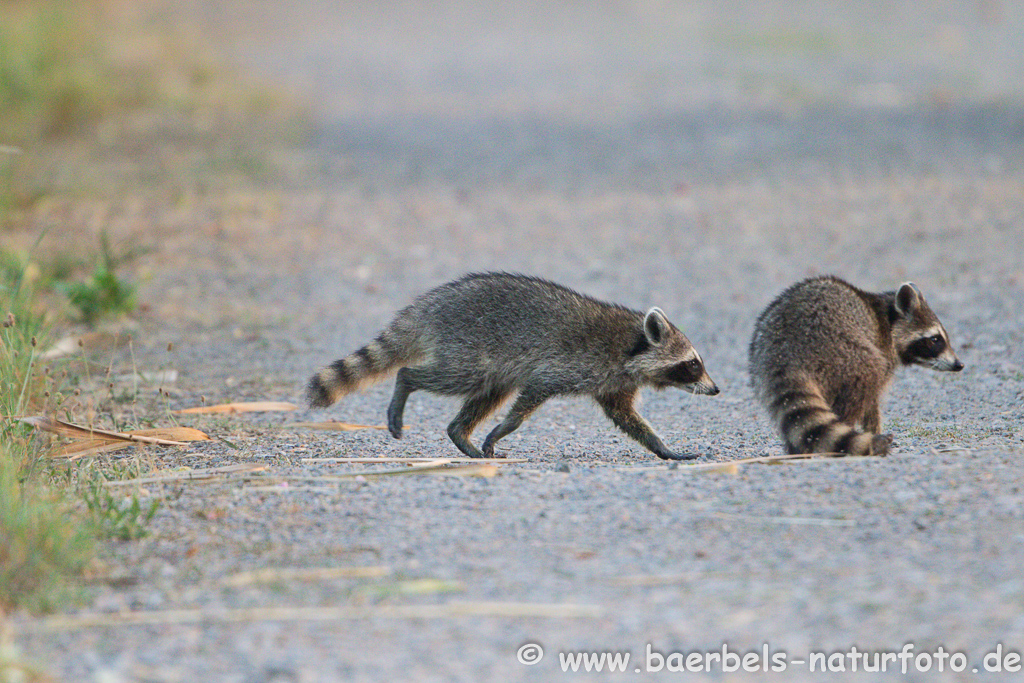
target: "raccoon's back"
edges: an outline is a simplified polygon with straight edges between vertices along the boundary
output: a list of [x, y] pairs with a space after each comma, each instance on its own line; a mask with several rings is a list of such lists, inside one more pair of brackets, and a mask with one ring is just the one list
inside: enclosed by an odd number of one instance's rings
[[803, 281], [792, 286], [779, 295], [757, 319], [749, 350], [751, 378], [756, 390], [770, 390], [775, 380], [796, 374], [813, 377], [825, 384], [842, 377], [852, 370], [863, 370], [865, 366], [878, 367], [881, 374], [890, 365], [887, 334], [871, 302], [871, 296], [837, 278], [826, 276]]
[[418, 299], [410, 308], [433, 362], [467, 375], [496, 374], [516, 378], [541, 371], [563, 376], [563, 381], [571, 382], [588, 373], [599, 374], [602, 366], [610, 367], [621, 361], [623, 352], [640, 332], [643, 314], [620, 306], [605, 303], [543, 279], [503, 273], [470, 275], [432, 290]]

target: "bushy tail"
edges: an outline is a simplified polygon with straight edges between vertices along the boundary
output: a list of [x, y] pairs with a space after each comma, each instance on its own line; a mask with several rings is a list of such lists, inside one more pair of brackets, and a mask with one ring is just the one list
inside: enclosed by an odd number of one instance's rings
[[343, 396], [382, 380], [400, 368], [415, 360], [420, 354], [396, 321], [373, 340], [353, 353], [332, 363], [311, 377], [307, 387], [307, 399], [310, 407], [327, 407]]
[[771, 405], [771, 410], [788, 452], [792, 454], [811, 453], [844, 453], [850, 455], [886, 455], [891, 437], [864, 432], [840, 420], [815, 387], [800, 387], [790, 386], [777, 394]]

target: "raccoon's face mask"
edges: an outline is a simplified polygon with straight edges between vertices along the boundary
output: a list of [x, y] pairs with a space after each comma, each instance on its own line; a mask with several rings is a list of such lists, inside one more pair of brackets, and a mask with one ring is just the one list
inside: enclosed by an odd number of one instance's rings
[[644, 318], [644, 330], [645, 340], [648, 346], [648, 359], [651, 363], [649, 374], [651, 384], [657, 388], [677, 387], [689, 392], [713, 396], [719, 392], [718, 387], [708, 374], [700, 355], [686, 337], [666, 319], [665, 314], [658, 308], [651, 308]]
[[916, 286], [909, 282], [902, 285], [895, 295], [894, 306], [896, 318], [893, 324], [893, 333], [902, 363], [907, 365], [914, 364], [941, 371], [959, 372], [965, 367], [958, 358], [950, 345], [946, 331], [926, 302]]
[[694, 352], [695, 357], [667, 368], [662, 375], [665, 381], [665, 386], [672, 386], [680, 388], [691, 393], [705, 395], [715, 395], [719, 394], [719, 389], [707, 373], [701, 358]]

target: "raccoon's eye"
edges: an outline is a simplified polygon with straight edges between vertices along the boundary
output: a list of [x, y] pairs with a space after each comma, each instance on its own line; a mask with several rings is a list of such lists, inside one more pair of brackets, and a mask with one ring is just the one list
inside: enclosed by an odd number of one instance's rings
[[664, 376], [669, 381], [683, 384], [687, 384], [695, 382], [699, 380], [702, 374], [702, 365], [700, 360], [696, 359], [692, 359], [687, 361], [683, 361], [667, 369]]
[[909, 346], [910, 358], [930, 359], [939, 356], [946, 348], [946, 343], [944, 339], [941, 335], [933, 335], [933, 336], [917, 340]]

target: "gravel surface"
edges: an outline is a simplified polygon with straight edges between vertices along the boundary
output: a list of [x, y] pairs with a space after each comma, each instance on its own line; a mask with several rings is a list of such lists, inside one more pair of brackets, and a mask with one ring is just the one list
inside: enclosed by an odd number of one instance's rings
[[[145, 495], [165, 497], [148, 538], [103, 552], [114, 578], [97, 586], [80, 615], [147, 614], [151, 623], [87, 626], [19, 617], [17, 642], [24, 654], [66, 680], [229, 681], [560, 681], [559, 652], [630, 651], [626, 678], [678, 679], [681, 673], [646, 673], [646, 646], [662, 653], [720, 650], [785, 653], [793, 680], [816, 679], [800, 661], [812, 652], [897, 651], [965, 653], [968, 676], [991, 650], [1024, 651], [1024, 482], [1019, 458], [1024, 452], [1024, 106], [1023, 14], [1004, 3], [754, 3], [618, 3], [595, 9], [583, 3], [309, 4], [295, 10], [264, 1], [240, 10], [231, 3], [201, 3], [196, 14], [242, 64], [313, 99], [320, 125], [312, 148], [269, 152], [280, 172], [276, 182], [195, 193], [175, 203], [111, 214], [122, 228], [160, 237], [144, 296], [151, 308], [135, 351], [139, 369], [179, 369], [170, 407], [225, 400], [300, 400], [304, 382], [315, 369], [368, 341], [416, 294], [468, 271], [499, 269], [537, 274], [636, 309], [659, 305], [696, 345], [723, 394], [713, 398], [648, 390], [642, 410], [671, 448], [723, 462], [783, 452], [747, 386], [746, 349], [755, 316], [785, 286], [808, 275], [833, 272], [868, 290], [915, 280], [945, 324], [966, 369], [957, 376], [914, 368], [897, 375], [882, 415], [897, 444], [889, 458], [825, 460], [698, 470], [663, 463], [617, 432], [589, 399], [554, 399], [499, 446], [502, 455], [527, 461], [499, 465], [495, 477], [415, 475], [329, 479], [384, 467], [307, 461], [319, 457], [454, 457], [444, 429], [457, 403], [418, 392], [409, 401], [403, 441], [376, 430], [330, 433], [281, 428], [290, 422], [329, 419], [383, 425], [390, 381], [348, 398], [326, 411], [197, 418], [187, 422], [225, 440], [144, 456], [161, 469], [254, 463], [266, 469], [198, 482], [144, 485]], [[390, 574], [365, 578], [236, 578], [254, 569], [386, 566]], [[550, 606], [545, 616], [502, 616], [493, 602]], [[701, 675], [723, 680], [764, 678], [766, 673], [723, 672], [720, 662]], [[526, 643], [541, 644], [546, 655], [533, 666], [516, 661]], [[916, 671], [912, 660], [907, 681], [958, 676]], [[270, 616], [247, 608], [303, 608]]]

